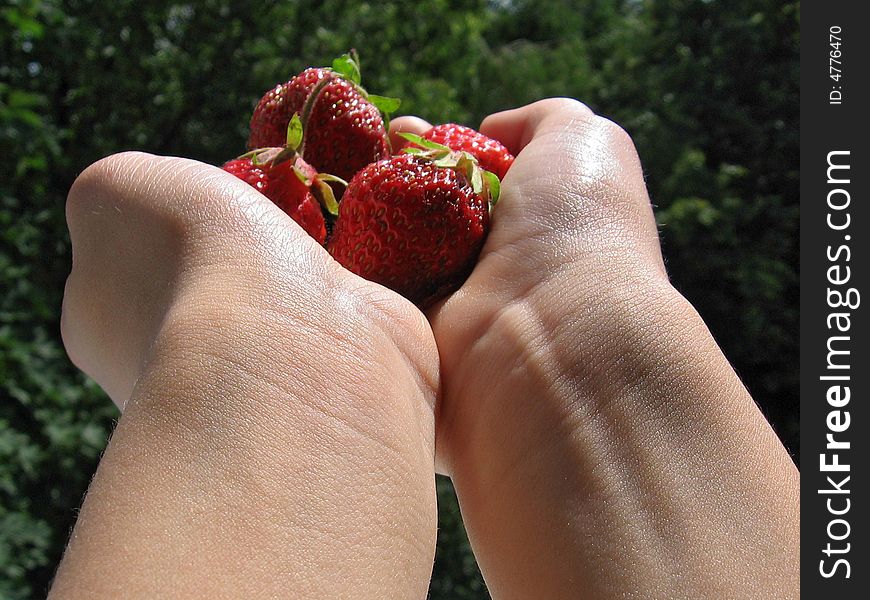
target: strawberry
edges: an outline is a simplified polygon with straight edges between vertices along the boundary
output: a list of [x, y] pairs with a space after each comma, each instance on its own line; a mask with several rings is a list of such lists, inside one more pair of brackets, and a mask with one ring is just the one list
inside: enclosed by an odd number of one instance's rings
[[403, 134], [423, 147], [408, 148], [405, 153], [370, 164], [354, 177], [345, 191], [335, 226], [327, 248], [337, 261], [357, 274], [391, 288], [422, 307], [458, 288], [472, 270], [488, 231], [491, 204], [498, 198], [498, 179], [479, 168], [475, 159], [467, 152], [457, 152], [409, 134]]
[[494, 173], [499, 179], [503, 179], [514, 160], [514, 156], [499, 142], [469, 127], [456, 124], [450, 123], [435, 126], [423, 134], [423, 138], [446, 146], [456, 151], [466, 151], [477, 159], [481, 168]]
[[258, 149], [226, 163], [221, 168], [246, 182], [272, 201], [295, 221], [321, 245], [325, 244], [327, 232], [325, 219], [321, 207], [321, 203], [332, 213], [337, 212], [337, 204], [328, 182], [339, 181], [336, 177], [319, 173], [295, 152], [303, 135], [299, 118], [295, 117], [290, 122], [284, 135], [288, 146]]
[[389, 156], [390, 152], [386, 125], [379, 108], [386, 114], [398, 109], [398, 100], [369, 94], [360, 86], [359, 66], [357, 56], [353, 53], [336, 59], [331, 68], [308, 68], [287, 82], [279, 85], [265, 94], [252, 115], [248, 148], [275, 146], [283, 144], [288, 123], [294, 114], [300, 114], [305, 134], [300, 152], [306, 161], [321, 172], [328, 172], [347, 180], [367, 164]]
[[294, 166], [307, 175], [315, 172], [307, 163], [286, 161], [274, 166], [266, 164], [255, 164], [251, 157], [242, 157], [228, 162], [221, 167], [226, 171], [245, 181], [271, 200], [299, 224], [304, 230], [321, 244], [325, 244], [326, 234], [326, 224], [318, 201], [311, 195], [309, 186], [302, 182], [294, 171]]

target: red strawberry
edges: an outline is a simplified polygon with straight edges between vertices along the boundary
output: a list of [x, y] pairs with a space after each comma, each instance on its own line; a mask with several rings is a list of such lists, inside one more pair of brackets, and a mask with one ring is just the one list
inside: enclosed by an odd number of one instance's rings
[[300, 119], [296, 116], [289, 121], [284, 137], [288, 146], [259, 149], [224, 164], [222, 169], [245, 181], [272, 201], [298, 223], [315, 239], [321, 244], [325, 243], [327, 232], [321, 204], [332, 214], [337, 214], [337, 204], [328, 182], [341, 181], [333, 176], [319, 173], [296, 152], [303, 135]]
[[312, 167], [300, 159], [293, 161], [285, 161], [273, 166], [269, 164], [255, 164], [252, 157], [242, 157], [228, 162], [221, 167], [226, 171], [245, 181], [272, 201], [305, 229], [305, 231], [321, 244], [325, 244], [326, 234], [326, 226], [319, 202], [311, 194], [310, 185], [303, 182], [293, 169], [298, 169], [308, 178], [313, 178], [317, 173]]
[[473, 268], [488, 230], [491, 203], [497, 198], [498, 182], [492, 174], [483, 172], [469, 154], [438, 150], [430, 146], [428, 151], [417, 150], [416, 154], [401, 154], [369, 165], [355, 176], [344, 193], [335, 227], [327, 247], [337, 261], [353, 272], [391, 288], [419, 305], [426, 305], [459, 287]]
[[471, 128], [456, 124], [450, 123], [435, 126], [421, 136], [427, 140], [442, 144], [456, 151], [466, 151], [477, 159], [481, 168], [494, 173], [499, 179], [503, 179], [514, 160], [514, 156], [499, 142]]
[[255, 110], [252, 118], [248, 147], [253, 148], [282, 145], [289, 121], [295, 113], [301, 115], [305, 136], [300, 152], [307, 162], [320, 171], [334, 174], [347, 180], [369, 163], [389, 156], [389, 145], [386, 128], [379, 107], [387, 113], [399, 107], [396, 100], [368, 94], [359, 84], [359, 67], [355, 57], [346, 55], [333, 62], [333, 68], [308, 68], [285, 84], [280, 84], [263, 96]]

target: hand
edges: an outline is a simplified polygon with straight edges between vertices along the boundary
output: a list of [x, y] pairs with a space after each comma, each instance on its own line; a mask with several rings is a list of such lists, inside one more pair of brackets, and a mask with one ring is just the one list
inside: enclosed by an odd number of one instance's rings
[[[462, 288], [429, 314], [441, 358], [442, 397], [437, 412], [438, 468], [453, 478], [472, 545], [493, 598], [716, 598], [796, 596], [798, 581], [798, 482], [795, 468], [691, 306], [669, 285], [640, 164], [628, 134], [572, 99], [550, 99], [487, 117], [480, 130], [504, 143], [518, 157], [502, 184], [502, 196], [493, 213], [492, 228], [476, 268]], [[418, 119], [395, 119], [393, 129], [422, 133], [430, 126]]]
[[83, 172], [71, 190], [67, 209], [73, 247], [73, 270], [67, 284], [62, 326], [65, 343], [73, 361], [97, 380], [124, 411], [92, 485], [52, 590], [53, 597], [279, 597], [348, 598], [425, 597], [432, 565], [436, 526], [433, 411], [438, 386], [437, 353], [426, 319], [406, 300], [343, 269], [287, 216], [243, 182], [217, 168], [186, 160], [130, 153], [104, 159]]

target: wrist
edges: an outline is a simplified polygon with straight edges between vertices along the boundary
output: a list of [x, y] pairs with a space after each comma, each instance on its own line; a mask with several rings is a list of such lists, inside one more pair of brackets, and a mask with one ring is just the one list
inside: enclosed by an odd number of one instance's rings
[[[516, 322], [527, 331], [523, 336], [506, 334], [506, 338], [515, 340], [513, 351], [516, 364], [540, 365], [538, 369], [551, 402], [563, 402], [567, 398], [594, 403], [599, 411], [610, 400], [631, 394], [639, 385], [667, 372], [675, 375], [690, 363], [700, 364], [712, 360], [723, 359], [701, 318], [689, 302], [660, 273], [645, 273], [603, 286], [590, 286], [572, 293], [551, 288], [539, 290], [540, 296], [529, 299]], [[529, 360], [537, 354], [538, 360]]]
[[[452, 406], [439, 434], [450, 437], [449, 446], [452, 456], [461, 456], [464, 463], [475, 464], [470, 455], [479, 453], [478, 460], [500, 462], [505, 470], [513, 461], [529, 461], [541, 448], [590, 425], [589, 416], [622, 411], [627, 404], [642, 428], [643, 420], [664, 409], [674, 420], [696, 412], [706, 399], [688, 394], [670, 394], [668, 407], [661, 400], [675, 387], [686, 391], [690, 382], [696, 382], [705, 370], [724, 381], [723, 388], [736, 392], [740, 385], [694, 308], [658, 273], [637, 276], [604, 286], [585, 285], [585, 276], [576, 276], [569, 270], [553, 278], [552, 284], [538, 286], [523, 298], [505, 306], [460, 362], [461, 373], [452, 377], [462, 381], [464, 397], [476, 397], [475, 403]], [[457, 395], [452, 389], [444, 390], [448, 398]]]
[[[431, 414], [435, 395], [430, 360], [434, 352], [420, 331], [409, 325], [404, 338], [397, 339], [394, 329], [403, 324], [399, 309], [380, 304], [375, 310], [363, 295], [340, 280], [324, 275], [316, 281], [271, 281], [258, 269], [259, 274], [238, 272], [229, 277], [222, 275], [200, 276], [180, 285], [142, 364], [140, 380], [152, 372], [186, 374], [184, 381], [226, 387], [228, 392], [241, 388], [225, 399], [253, 405], [275, 398], [292, 397], [306, 403], [322, 400], [326, 405], [341, 398], [349, 410], [383, 410], [393, 402], [406, 403], [410, 397], [419, 400], [421, 410]], [[274, 393], [256, 397], [244, 392], [252, 386], [264, 386]], [[258, 407], [285, 410], [293, 406], [281, 399], [279, 407]]]
[[[797, 479], [793, 466], [691, 305], [665, 281], [635, 281], [636, 285], [585, 293], [580, 303], [557, 301], [560, 292], [540, 288], [520, 304], [506, 307], [478, 346], [500, 364], [501, 378], [489, 373], [465, 382], [465, 397], [477, 399], [461, 421], [464, 429], [451, 431], [451, 471], [475, 547], [487, 546], [477, 555], [482, 569], [493, 581], [512, 582], [512, 590], [535, 581], [526, 590], [541, 597], [565, 597], [580, 587], [601, 598], [624, 594], [635, 584], [665, 590], [668, 596], [682, 596], [687, 590], [709, 589], [717, 597], [739, 596], [732, 575], [739, 566], [755, 563], [741, 551], [758, 543], [772, 559], [761, 566], [788, 581], [795, 562]], [[621, 588], [610, 588], [612, 570], [627, 567], [642, 575], [643, 584], [626, 580]], [[709, 546], [741, 549], [716, 561], [707, 561]], [[783, 497], [782, 504], [760, 518], [756, 511], [771, 497]], [[540, 577], [552, 570], [578, 574], [578, 580]], [[732, 525], [744, 520], [753, 524], [743, 530]], [[485, 540], [497, 535], [501, 543], [497, 547]], [[503, 569], [504, 565], [524, 565], [522, 570]], [[659, 559], [678, 556], [671, 565]]]
[[[85, 589], [103, 596], [117, 595], [117, 578], [104, 578], [107, 567], [157, 598], [171, 589], [183, 594], [228, 593], [243, 597], [260, 594], [383, 597], [407, 588], [407, 597], [423, 595], [431, 566], [436, 527], [431, 401], [418, 383], [415, 370], [372, 316], [353, 311], [354, 291], [335, 288], [327, 293], [261, 286], [240, 288], [221, 278], [198, 278], [184, 283], [163, 318], [129, 402], [96, 475], [55, 587], [59, 597], [72, 589]], [[348, 312], [323, 312], [341, 306]], [[348, 560], [360, 567], [347, 570]]]

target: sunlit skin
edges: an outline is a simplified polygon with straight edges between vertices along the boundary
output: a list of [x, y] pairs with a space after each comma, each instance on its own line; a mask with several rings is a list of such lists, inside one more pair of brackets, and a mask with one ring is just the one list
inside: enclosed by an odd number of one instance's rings
[[[63, 336], [71, 358], [109, 393], [124, 412], [89, 491], [51, 592], [51, 598], [162, 597], [426, 598], [436, 538], [435, 470], [453, 477], [475, 554], [493, 598], [778, 598], [798, 596], [798, 479], [795, 467], [695, 312], [668, 282], [640, 163], [625, 132], [573, 100], [552, 99], [488, 117], [480, 128], [515, 153], [479, 264], [461, 289], [423, 314], [403, 297], [344, 270], [294, 222], [250, 187], [218, 168], [182, 159], [131, 153], [109, 157], [87, 169], [72, 187], [67, 210], [75, 258], [64, 301]], [[429, 125], [414, 117], [394, 119], [392, 129], [422, 134]]]

